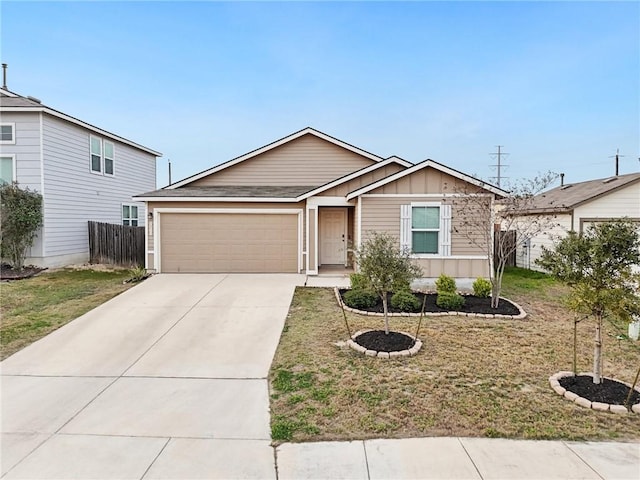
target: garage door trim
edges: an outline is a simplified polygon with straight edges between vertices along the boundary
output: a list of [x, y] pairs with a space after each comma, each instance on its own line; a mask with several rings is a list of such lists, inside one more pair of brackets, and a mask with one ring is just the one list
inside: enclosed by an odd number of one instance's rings
[[297, 222], [298, 226], [297, 239], [298, 248], [297, 257], [298, 273], [302, 268], [302, 261], [303, 247], [302, 243], [303, 219], [303, 209], [283, 209], [237, 208], [155, 208], [153, 211], [153, 232], [154, 254], [154, 268], [156, 272], [162, 272], [161, 265], [161, 238], [160, 234], [161, 230], [162, 213], [185, 213], [208, 214], [263, 214], [267, 215], [272, 214], [281, 214], [298, 215]]

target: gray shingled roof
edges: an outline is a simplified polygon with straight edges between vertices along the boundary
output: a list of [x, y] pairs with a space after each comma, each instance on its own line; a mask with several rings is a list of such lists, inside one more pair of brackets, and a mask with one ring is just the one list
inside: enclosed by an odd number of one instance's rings
[[184, 197], [237, 198], [243, 197], [254, 198], [294, 198], [318, 187], [316, 186], [202, 186], [200, 187], [182, 187], [175, 189], [162, 189], [138, 195], [135, 197], [147, 197], [168, 198]]
[[528, 213], [565, 212], [570, 211], [581, 204], [638, 181], [640, 181], [640, 173], [634, 173], [570, 184], [566, 184], [555, 188], [537, 195], [534, 199], [534, 206]]
[[43, 107], [42, 104], [32, 100], [25, 97], [11, 97], [3, 95], [0, 95], [0, 106], [5, 107]]

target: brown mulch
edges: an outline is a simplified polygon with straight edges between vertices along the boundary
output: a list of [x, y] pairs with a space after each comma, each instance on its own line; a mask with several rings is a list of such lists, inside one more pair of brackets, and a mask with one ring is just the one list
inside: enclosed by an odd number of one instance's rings
[[[594, 384], [592, 375], [579, 375], [574, 377], [573, 376], [560, 378], [559, 382], [562, 387], [592, 402], [598, 402], [616, 405], [624, 405], [630, 390], [628, 386], [620, 382], [611, 379], [603, 378], [600, 384]], [[640, 393], [633, 391], [630, 404], [633, 405], [640, 402]]]
[[35, 275], [47, 269], [31, 265], [25, 266], [20, 270], [16, 270], [10, 265], [3, 262], [0, 266], [0, 280], [19, 280], [33, 277]]

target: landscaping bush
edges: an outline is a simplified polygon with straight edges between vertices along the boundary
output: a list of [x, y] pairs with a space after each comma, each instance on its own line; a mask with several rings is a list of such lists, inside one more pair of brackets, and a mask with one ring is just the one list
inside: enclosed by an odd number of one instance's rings
[[464, 305], [465, 301], [464, 297], [456, 293], [446, 292], [439, 292], [436, 301], [437, 306], [444, 309], [451, 311], [455, 311], [461, 309]]
[[474, 281], [473, 286], [473, 292], [477, 297], [486, 298], [490, 297], [492, 288], [491, 282], [483, 278], [479, 277]]
[[412, 292], [408, 290], [401, 290], [393, 294], [391, 298], [391, 306], [402, 311], [409, 312], [415, 312], [419, 310], [421, 306], [420, 302], [416, 296]]
[[457, 287], [454, 279], [446, 274], [442, 273], [438, 278], [435, 283], [437, 292], [440, 293], [455, 293]]
[[377, 295], [371, 292], [361, 289], [352, 289], [344, 293], [343, 299], [346, 305], [352, 308], [360, 309], [364, 309], [374, 307], [377, 303], [378, 299]]
[[352, 290], [368, 290], [368, 283], [365, 276], [360, 273], [352, 273], [350, 276], [350, 285]]
[[401, 281], [394, 282], [392, 286], [392, 292], [396, 293], [401, 292], [411, 292], [411, 284], [410, 282], [405, 280], [401, 280]]

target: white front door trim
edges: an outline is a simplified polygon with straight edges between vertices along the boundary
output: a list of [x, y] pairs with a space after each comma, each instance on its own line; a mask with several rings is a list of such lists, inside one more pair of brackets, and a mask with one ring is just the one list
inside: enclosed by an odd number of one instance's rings
[[[319, 266], [323, 264], [342, 264], [347, 265], [347, 252], [348, 230], [348, 212], [346, 208], [323, 208], [318, 210], [318, 218], [321, 219], [323, 215], [329, 212], [339, 212], [342, 216], [342, 221], [343, 225], [342, 232], [342, 243], [343, 245], [342, 252], [339, 256], [338, 262], [326, 262], [327, 259], [320, 255], [320, 262]], [[319, 244], [317, 250], [321, 251], [324, 240], [324, 235], [325, 229], [322, 229], [322, 235], [320, 235], [320, 240], [321, 244]], [[322, 228], [325, 222], [319, 219], [319, 224]], [[334, 260], [332, 257], [330, 260]]]

